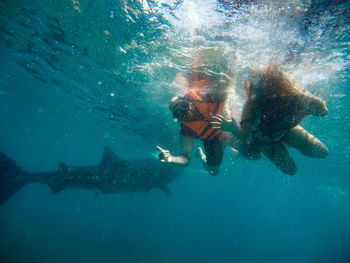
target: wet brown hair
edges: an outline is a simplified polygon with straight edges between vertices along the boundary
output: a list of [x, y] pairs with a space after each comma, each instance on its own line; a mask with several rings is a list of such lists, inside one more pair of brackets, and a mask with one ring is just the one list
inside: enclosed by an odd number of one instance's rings
[[294, 86], [287, 76], [275, 65], [271, 65], [262, 70], [255, 70], [250, 72], [249, 77], [250, 88], [249, 90], [250, 94], [259, 94], [257, 100], [261, 101], [274, 96], [284, 97], [289, 96], [300, 94], [300, 91], [294, 87]]

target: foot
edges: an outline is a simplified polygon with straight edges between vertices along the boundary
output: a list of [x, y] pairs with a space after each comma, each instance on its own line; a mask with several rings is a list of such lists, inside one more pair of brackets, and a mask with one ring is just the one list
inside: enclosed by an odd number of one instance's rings
[[230, 159], [233, 164], [239, 156], [240, 155], [239, 150], [238, 152], [235, 148], [231, 147], [229, 149], [231, 158]]
[[204, 163], [206, 163], [206, 156], [203, 151], [201, 147], [198, 147], [197, 150], [197, 152], [199, 156]]

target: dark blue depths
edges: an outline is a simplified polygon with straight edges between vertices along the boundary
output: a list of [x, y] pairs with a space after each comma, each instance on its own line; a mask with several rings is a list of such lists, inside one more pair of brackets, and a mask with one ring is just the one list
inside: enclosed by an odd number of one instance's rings
[[[298, 173], [292, 177], [282, 174], [265, 159], [256, 162], [239, 159], [232, 165], [227, 151], [220, 175], [214, 178], [204, 171], [198, 159], [194, 157], [190, 166], [169, 185], [172, 198], [157, 188], [147, 192], [109, 194], [105, 195], [92, 190], [68, 189], [54, 195], [46, 185], [31, 184], [24, 187], [0, 207], [0, 262], [317, 262], [350, 263], [350, 126], [348, 49], [343, 50], [349, 40], [349, 6], [340, 0], [338, 8], [318, 1], [309, 7], [308, 17], [299, 28], [306, 47], [302, 49], [296, 42], [288, 52], [301, 56], [309, 52], [329, 52], [337, 49], [346, 54], [337, 58], [344, 65], [341, 69], [334, 67], [334, 75], [320, 84], [317, 92], [327, 103], [329, 115], [322, 119], [311, 117], [303, 122], [303, 126], [324, 142], [330, 150], [330, 156], [322, 160], [308, 158], [293, 150], [290, 151], [298, 166]], [[154, 3], [150, 0], [148, 7], [136, 1], [65, 1], [58, 3], [47, 1], [0, 1], [1, 34], [0, 39], [0, 151], [8, 155], [21, 167], [30, 172], [57, 170], [59, 161], [76, 166], [95, 165], [101, 161], [104, 146], [108, 145], [121, 158], [130, 160], [156, 157], [155, 145], [161, 145], [170, 149], [177, 149], [178, 128], [167, 109], [167, 101], [175, 91], [168, 86], [176, 72], [176, 68], [155, 66], [154, 62], [165, 63], [163, 57], [169, 56], [167, 48], [177, 48], [167, 33], [176, 31], [170, 16], [159, 14]], [[170, 12], [184, 6], [187, 1], [167, 1], [161, 7]], [[217, 4], [220, 16], [227, 7], [226, 20], [235, 15], [235, 7]], [[326, 26], [320, 19], [326, 9], [336, 14]], [[324, 35], [315, 46], [310, 44], [316, 36], [316, 26]], [[292, 7], [302, 1], [290, 1]], [[236, 8], [248, 8], [244, 4]]]

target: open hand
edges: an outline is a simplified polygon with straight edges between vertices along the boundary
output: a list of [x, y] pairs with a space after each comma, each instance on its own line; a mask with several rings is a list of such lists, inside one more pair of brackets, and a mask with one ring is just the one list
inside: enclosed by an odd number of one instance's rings
[[170, 162], [172, 161], [172, 157], [169, 151], [164, 149], [159, 146], [156, 146], [156, 147], [159, 151], [160, 152], [158, 156], [159, 160], [162, 162]]
[[220, 129], [224, 131], [231, 131], [234, 125], [236, 124], [234, 120], [231, 120], [226, 118], [221, 115], [216, 115], [212, 117], [211, 122], [210, 122], [213, 129], [216, 130]]

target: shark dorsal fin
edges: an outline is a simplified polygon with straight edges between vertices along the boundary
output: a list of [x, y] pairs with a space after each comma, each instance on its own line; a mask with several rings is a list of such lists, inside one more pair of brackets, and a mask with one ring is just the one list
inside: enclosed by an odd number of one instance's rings
[[64, 187], [59, 185], [50, 185], [51, 190], [53, 194], [56, 194], [64, 189]]
[[63, 162], [59, 162], [59, 169], [58, 167], [59, 172], [61, 172], [66, 173], [69, 169], [68, 165]]
[[106, 147], [105, 145], [104, 150], [103, 157], [101, 161], [100, 166], [104, 166], [102, 167], [108, 166], [115, 163], [119, 162], [120, 160], [107, 145]]

